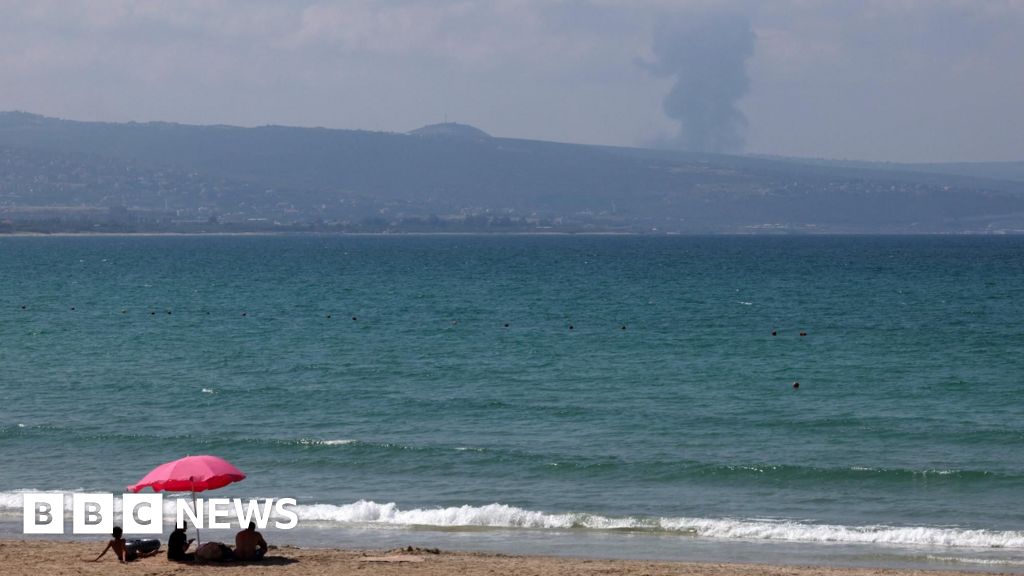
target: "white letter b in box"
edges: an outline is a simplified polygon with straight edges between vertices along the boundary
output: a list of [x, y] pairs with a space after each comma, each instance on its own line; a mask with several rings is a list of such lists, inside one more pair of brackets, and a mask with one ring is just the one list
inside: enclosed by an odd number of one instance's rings
[[23, 534], [64, 534], [64, 497], [62, 493], [23, 493]]
[[88, 494], [74, 493], [72, 500], [73, 534], [111, 534], [114, 524], [114, 501], [113, 494]]

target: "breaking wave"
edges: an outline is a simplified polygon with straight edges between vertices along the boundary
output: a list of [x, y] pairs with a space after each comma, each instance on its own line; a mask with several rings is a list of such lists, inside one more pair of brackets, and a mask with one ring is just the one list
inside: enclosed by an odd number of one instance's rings
[[549, 513], [500, 504], [402, 510], [394, 503], [383, 504], [370, 501], [360, 501], [344, 505], [317, 504], [297, 506], [299, 520], [327, 522], [413, 526], [554, 529], [626, 530], [677, 533], [697, 537], [727, 539], [883, 544], [964, 547], [1024, 548], [1024, 531], [999, 531], [933, 527], [851, 526], [806, 523], [780, 520], [723, 519], [695, 518], [610, 517], [583, 513]]
[[[1024, 549], [1024, 531], [1003, 531], [946, 527], [870, 525], [854, 526], [809, 523], [785, 520], [678, 517], [612, 517], [578, 512], [552, 513], [521, 508], [498, 503], [476, 506], [401, 509], [397, 504], [361, 500], [350, 504], [301, 504], [293, 508], [302, 522], [420, 527], [573, 530], [610, 530], [665, 533], [704, 538], [816, 543], [850, 543], [922, 546]], [[24, 490], [0, 492], [0, 514], [14, 515], [22, 511]], [[174, 513], [173, 499], [164, 499], [164, 513], [168, 518]], [[71, 499], [69, 493], [65, 499], [65, 511], [70, 513]], [[115, 509], [120, 510], [120, 498], [115, 498]]]

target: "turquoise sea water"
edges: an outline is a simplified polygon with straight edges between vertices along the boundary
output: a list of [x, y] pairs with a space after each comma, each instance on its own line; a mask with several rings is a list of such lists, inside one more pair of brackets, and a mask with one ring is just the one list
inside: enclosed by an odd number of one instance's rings
[[219, 495], [298, 498], [301, 531], [274, 536], [326, 545], [417, 543], [464, 548], [673, 558], [799, 561], [1024, 569], [1024, 237], [397, 237], [230, 237], [0, 238], [0, 514], [19, 532], [22, 489], [120, 491], [157, 464], [186, 454], [213, 453], [230, 460], [250, 476]]

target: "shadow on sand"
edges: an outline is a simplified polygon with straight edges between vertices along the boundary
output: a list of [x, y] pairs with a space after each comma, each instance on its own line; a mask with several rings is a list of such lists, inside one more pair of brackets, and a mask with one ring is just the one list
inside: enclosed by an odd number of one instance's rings
[[204, 566], [221, 567], [256, 566], [284, 566], [299, 563], [299, 559], [281, 556], [265, 556], [263, 559], [254, 561], [245, 561], [233, 560], [221, 562], [197, 562], [195, 563]]

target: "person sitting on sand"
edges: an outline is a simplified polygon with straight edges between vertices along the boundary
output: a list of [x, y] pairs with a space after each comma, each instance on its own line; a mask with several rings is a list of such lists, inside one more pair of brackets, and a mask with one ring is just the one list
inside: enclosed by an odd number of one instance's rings
[[130, 547], [126, 545], [126, 541], [123, 537], [123, 529], [119, 526], [114, 526], [112, 533], [112, 538], [98, 557], [93, 560], [95, 562], [100, 560], [109, 550], [113, 549], [116, 556], [121, 563], [131, 562], [137, 559], [155, 555], [158, 551], [140, 552], [134, 547]]
[[182, 526], [176, 528], [170, 535], [168, 541], [167, 559], [173, 561], [194, 561], [194, 554], [185, 553], [194, 540], [192, 539], [187, 539], [186, 529], [188, 524], [182, 520]]
[[255, 522], [250, 522], [247, 529], [240, 531], [236, 534], [235, 543], [234, 555], [237, 560], [249, 561], [262, 559], [268, 550], [268, 546], [261, 533], [256, 531], [256, 526]]

